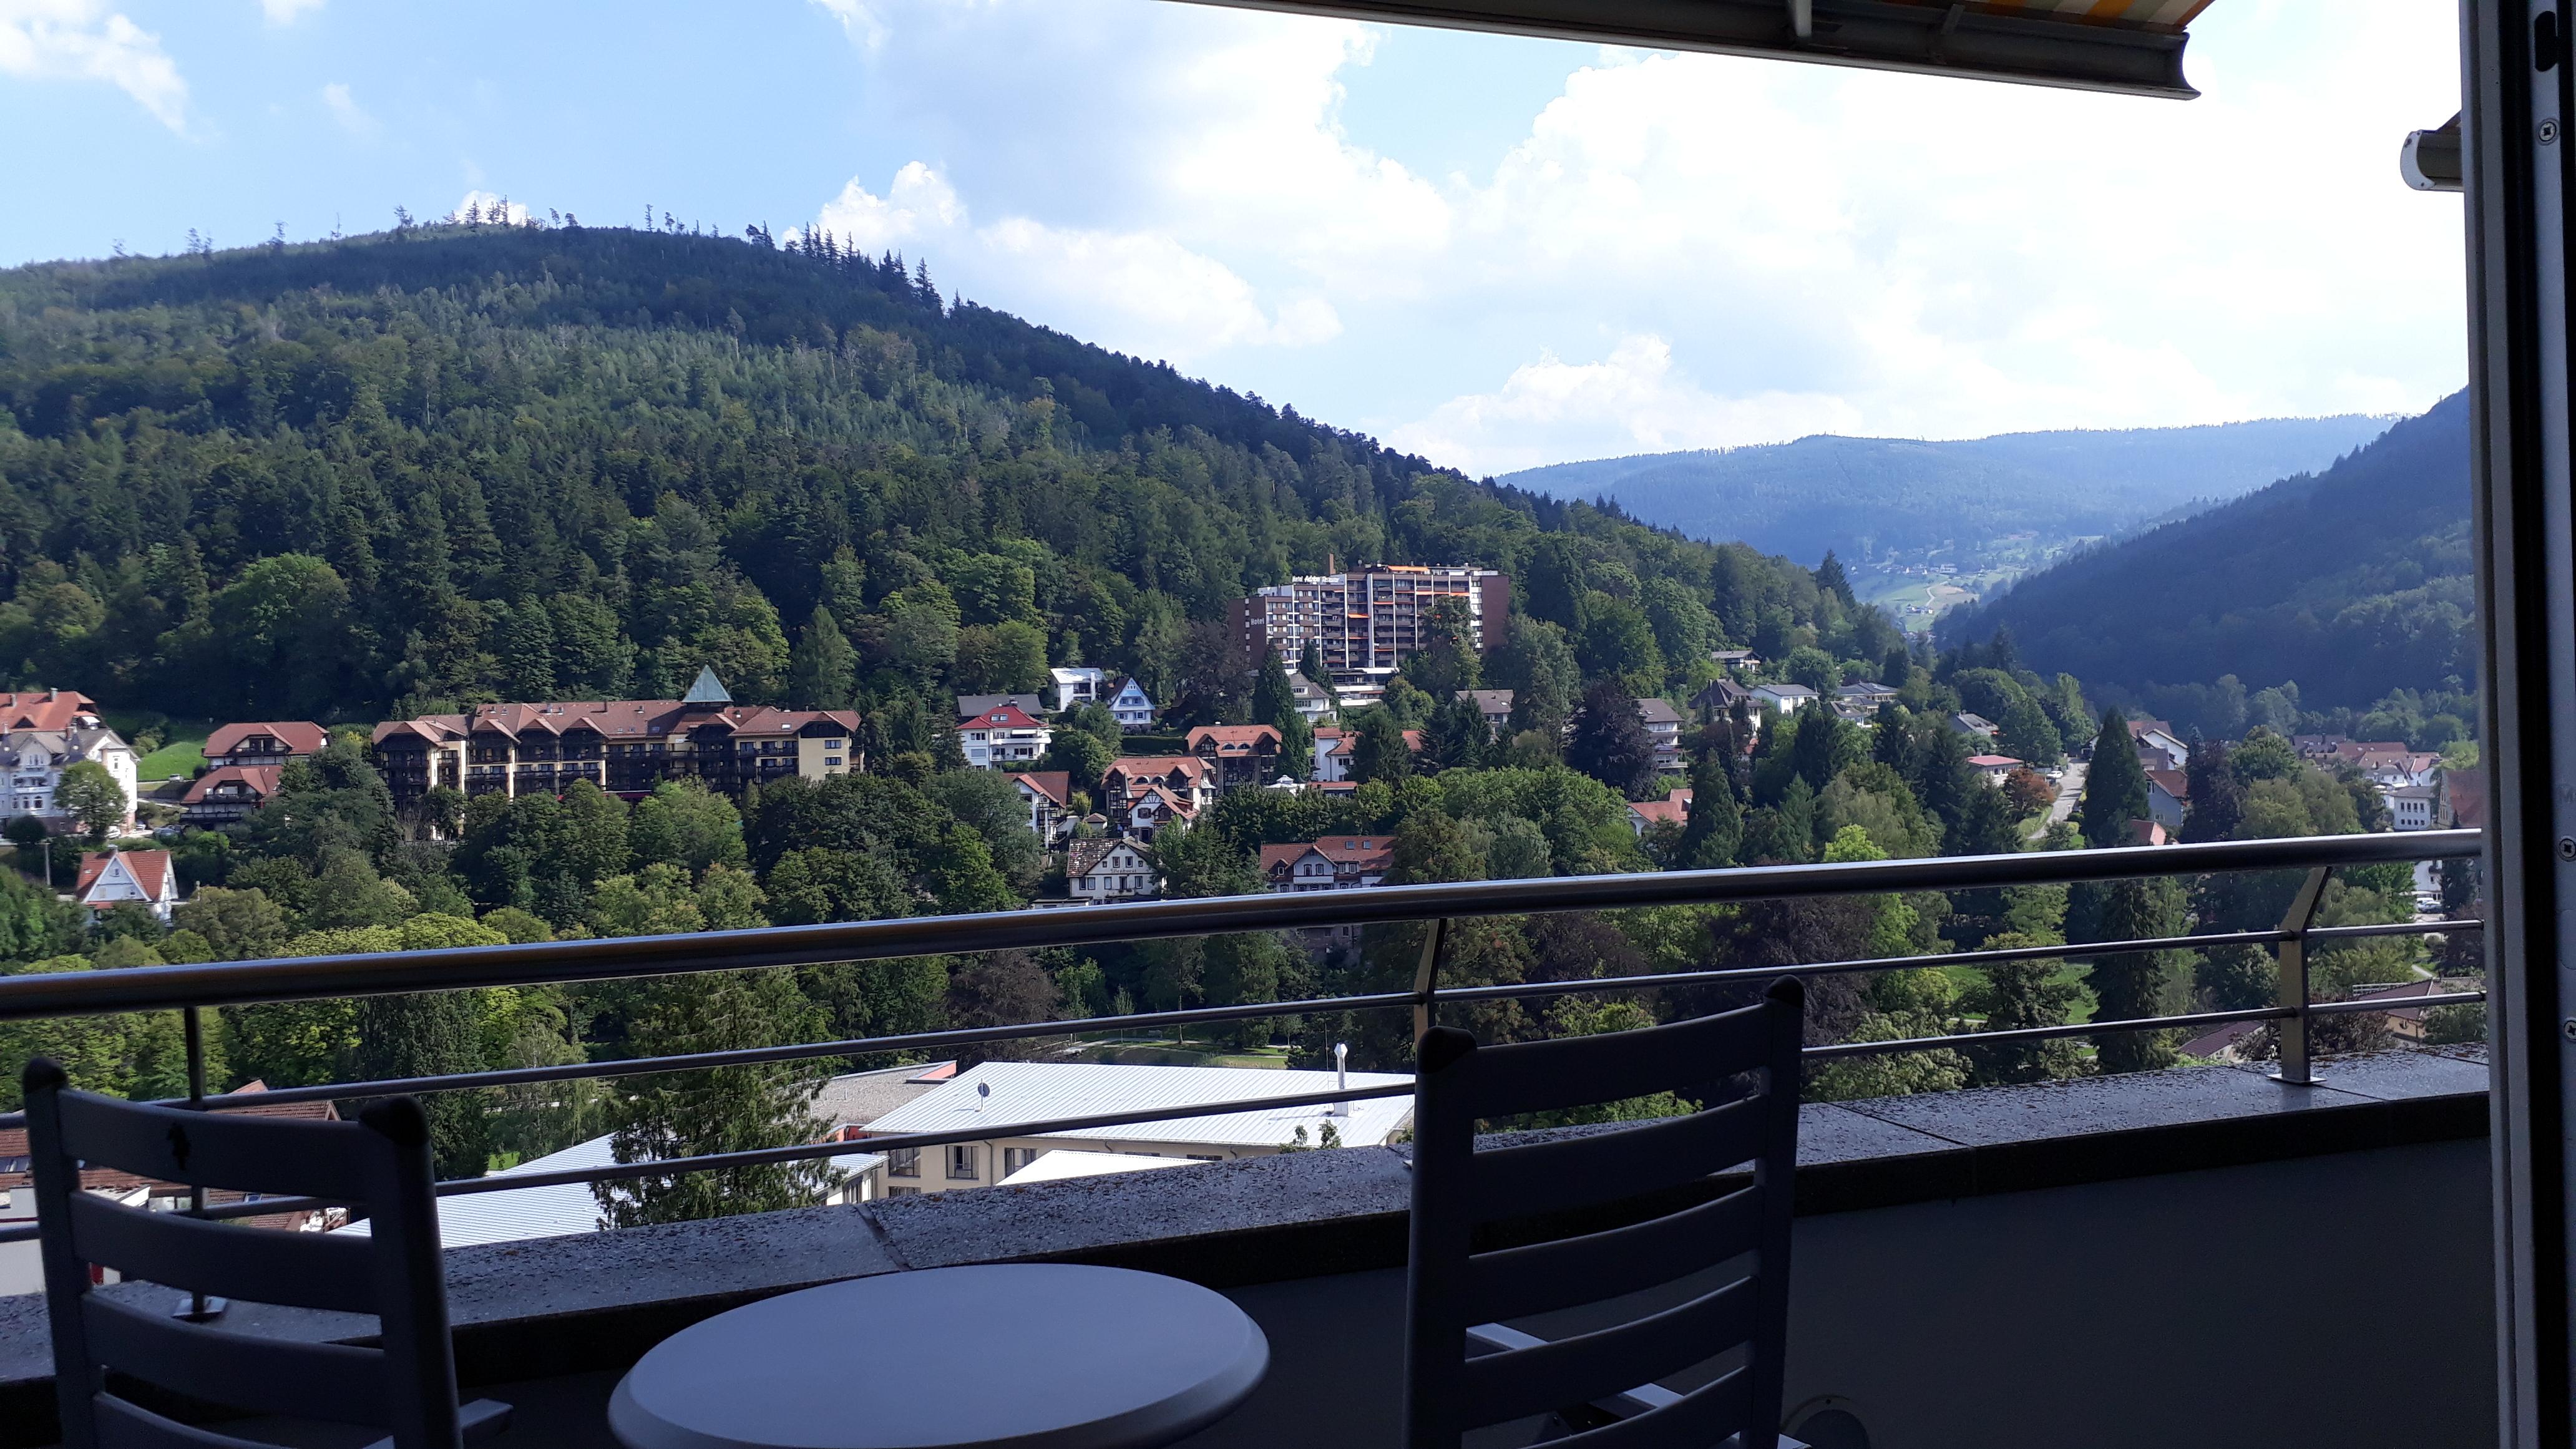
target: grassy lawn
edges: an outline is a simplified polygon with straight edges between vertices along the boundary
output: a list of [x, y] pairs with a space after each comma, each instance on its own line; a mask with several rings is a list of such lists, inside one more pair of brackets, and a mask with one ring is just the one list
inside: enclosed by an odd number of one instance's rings
[[147, 783], [156, 782], [174, 775], [192, 776], [204, 767], [205, 762], [201, 747], [206, 739], [201, 733], [196, 739], [171, 741], [140, 760], [138, 767], [139, 780]]

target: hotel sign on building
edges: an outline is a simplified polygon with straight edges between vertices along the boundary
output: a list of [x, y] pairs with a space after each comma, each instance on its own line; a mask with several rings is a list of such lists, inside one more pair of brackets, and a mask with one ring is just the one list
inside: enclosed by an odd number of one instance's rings
[[584, 779], [612, 793], [637, 797], [662, 781], [696, 777], [718, 792], [737, 795], [750, 784], [791, 777], [817, 779], [857, 770], [855, 712], [800, 711], [734, 704], [710, 668], [704, 670], [681, 701], [583, 701], [484, 705], [464, 714], [431, 715], [380, 724], [373, 737], [377, 761], [398, 806], [409, 804], [440, 785], [471, 794], [554, 794]]

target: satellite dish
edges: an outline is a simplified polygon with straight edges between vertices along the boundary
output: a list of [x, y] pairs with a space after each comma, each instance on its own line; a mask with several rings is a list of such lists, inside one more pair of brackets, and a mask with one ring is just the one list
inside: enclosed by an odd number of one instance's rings
[[987, 1082], [978, 1082], [978, 1092], [979, 1098], [989, 1098], [990, 1094], [990, 1084]]

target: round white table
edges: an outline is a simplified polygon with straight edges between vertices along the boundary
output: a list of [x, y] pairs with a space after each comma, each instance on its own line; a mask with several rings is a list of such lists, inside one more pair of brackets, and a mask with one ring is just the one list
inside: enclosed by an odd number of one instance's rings
[[935, 1446], [1011, 1446], [1015, 1449], [1149, 1449], [1174, 1442], [1232, 1412], [1260, 1382], [1268, 1365], [1268, 1342], [1258, 1326], [1223, 1295], [1178, 1279], [1122, 1269], [1040, 1264], [960, 1267], [885, 1274], [782, 1295], [702, 1321], [654, 1347], [620, 1382], [609, 1405], [610, 1428], [628, 1449], [925, 1449]]

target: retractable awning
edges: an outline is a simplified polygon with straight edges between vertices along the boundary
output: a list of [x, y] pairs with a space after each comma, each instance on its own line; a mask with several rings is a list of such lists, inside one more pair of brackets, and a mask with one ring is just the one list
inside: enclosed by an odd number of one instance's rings
[[1784, 59], [2171, 98], [2196, 97], [2182, 67], [2188, 25], [2212, 0], [1989, 0], [1985, 3], [1952, 3], [1948, 0], [1198, 0], [1205, 3], [1378, 21]]

